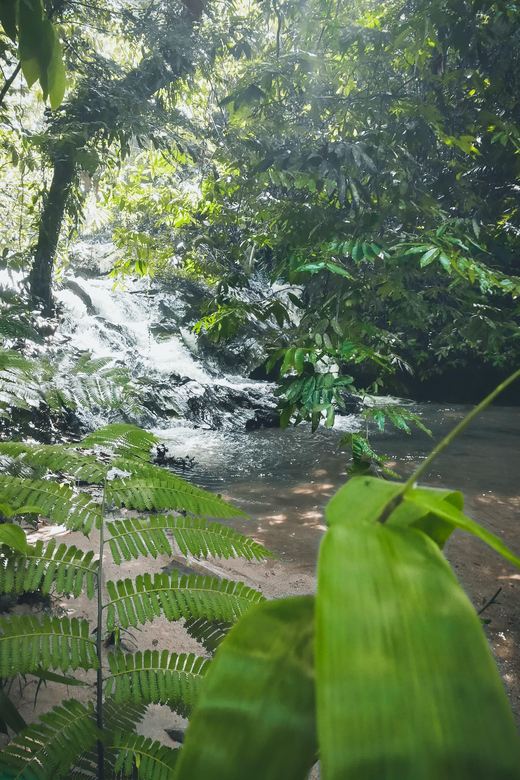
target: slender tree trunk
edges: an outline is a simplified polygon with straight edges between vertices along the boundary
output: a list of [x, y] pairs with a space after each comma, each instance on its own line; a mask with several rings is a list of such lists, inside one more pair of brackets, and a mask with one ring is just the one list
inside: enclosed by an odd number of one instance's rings
[[[162, 62], [154, 58], [147, 58], [119, 81], [107, 81], [102, 98], [98, 83], [88, 95], [78, 96], [67, 104], [70, 121], [82, 124], [86, 130], [85, 144], [95, 139], [100, 131], [105, 138], [107, 130], [114, 131], [118, 128], [124, 128], [129, 117], [117, 109], [118, 99], [124, 104], [124, 95], [132, 95], [135, 102], [132, 114], [139, 113], [139, 102], [146, 104], [157, 91], [175, 82], [178, 78], [192, 69], [192, 63], [176, 52], [168, 49]], [[41, 217], [38, 239], [33, 265], [29, 277], [30, 293], [33, 304], [42, 307], [45, 316], [52, 316], [55, 310], [52, 292], [52, 281], [55, 256], [68, 198], [76, 173], [74, 149], [64, 146], [59, 157], [55, 158], [53, 179]], [[205, 6], [205, 0], [181, 0], [186, 8], [187, 36], [193, 24], [199, 21]], [[94, 106], [98, 121], [94, 121], [91, 113]], [[111, 120], [99, 121], [107, 113]], [[108, 121], [111, 127], [105, 126]]]
[[67, 154], [64, 149], [63, 155], [55, 161], [53, 178], [46, 202], [41, 216], [38, 239], [33, 265], [29, 276], [30, 292], [31, 298], [34, 305], [43, 307], [44, 316], [52, 316], [55, 308], [52, 293], [52, 281], [55, 256], [68, 197], [75, 175], [75, 164], [72, 151]]

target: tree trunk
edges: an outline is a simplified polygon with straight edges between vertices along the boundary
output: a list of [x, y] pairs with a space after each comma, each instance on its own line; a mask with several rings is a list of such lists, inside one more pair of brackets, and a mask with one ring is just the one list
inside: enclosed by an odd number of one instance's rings
[[[192, 63], [176, 51], [168, 48], [162, 61], [152, 57], [144, 60], [120, 80], [108, 81], [102, 88], [96, 83], [86, 95], [76, 95], [76, 100], [68, 101], [67, 110], [69, 123], [83, 125], [85, 132], [85, 145], [93, 140], [100, 133], [105, 139], [108, 131], [124, 128], [138, 115], [140, 102], [146, 104], [155, 93], [191, 70]], [[33, 304], [42, 307], [44, 316], [52, 316], [55, 311], [52, 293], [52, 281], [55, 256], [68, 198], [76, 172], [74, 148], [65, 146], [61, 151], [61, 157], [54, 159], [54, 173], [49, 193], [41, 217], [38, 240], [33, 264], [29, 277], [30, 293]], [[205, 6], [205, 0], [181, 0], [186, 7], [187, 36], [195, 22], [199, 21]], [[132, 96], [131, 117], [124, 110], [127, 95]]]
[[75, 164], [72, 151], [67, 154], [64, 149], [62, 157], [54, 162], [54, 174], [46, 202], [41, 216], [38, 239], [33, 265], [29, 276], [30, 292], [32, 301], [35, 306], [42, 306], [44, 316], [52, 316], [55, 310], [52, 292], [52, 281], [55, 256], [68, 197], [75, 176]]

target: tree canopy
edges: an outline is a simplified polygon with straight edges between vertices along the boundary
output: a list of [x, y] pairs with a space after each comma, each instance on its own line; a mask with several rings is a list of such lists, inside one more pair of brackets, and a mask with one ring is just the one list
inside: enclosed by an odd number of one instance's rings
[[[451, 0], [428, 2], [260, 2], [249, 5], [186, 3], [114, 2], [103, 5], [64, 2], [44, 7], [61, 35], [69, 85], [64, 103], [46, 116], [24, 97], [33, 119], [23, 130], [12, 90], [3, 104], [4, 171], [13, 166], [25, 174], [31, 159], [32, 202], [21, 203], [18, 247], [5, 240], [4, 256], [29, 261], [33, 302], [52, 312], [52, 270], [67, 217], [72, 228], [81, 230], [82, 204], [94, 187], [97, 207], [123, 252], [119, 273], [191, 274], [208, 281], [214, 298], [202, 309], [198, 331], [217, 342], [234, 337], [249, 319], [276, 322], [277, 333], [266, 346], [266, 373], [279, 371], [282, 420], [333, 420], [333, 409], [352, 380], [367, 388], [401, 388], [413, 371], [412, 383], [452, 369], [492, 366], [499, 373], [517, 366], [520, 352], [518, 294], [520, 290], [518, 188], [520, 170], [519, 9], [512, 3]], [[272, 293], [245, 294], [255, 273], [271, 283]], [[6, 35], [3, 58], [13, 66], [17, 56]], [[46, 170], [43, 187], [35, 169]]]

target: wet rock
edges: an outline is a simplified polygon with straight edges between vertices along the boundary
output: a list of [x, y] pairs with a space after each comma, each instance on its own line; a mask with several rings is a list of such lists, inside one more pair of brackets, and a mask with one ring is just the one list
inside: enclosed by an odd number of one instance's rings
[[75, 411], [67, 407], [63, 407], [59, 410], [52, 409], [43, 402], [25, 409], [15, 407], [11, 408], [9, 417], [0, 417], [0, 440], [22, 440], [33, 439], [42, 444], [55, 444], [79, 438], [86, 433], [87, 428], [82, 420], [78, 416]]
[[184, 472], [187, 470], [193, 469], [195, 462], [195, 458], [188, 455], [181, 457], [170, 455], [168, 448], [165, 444], [157, 444], [154, 458], [154, 462], [158, 465], [170, 468], [176, 471], [180, 471]]
[[62, 286], [70, 290], [76, 294], [85, 305], [87, 309], [87, 314], [95, 314], [96, 312], [95, 308], [93, 305], [92, 300], [88, 293], [74, 280], [70, 279], [66, 279], [62, 281]]
[[218, 430], [223, 428], [236, 429], [251, 429], [274, 423], [275, 405], [274, 399], [270, 395], [257, 388], [234, 388], [227, 385], [212, 385], [205, 387], [198, 386], [198, 392], [191, 394], [187, 401], [186, 418], [194, 423]]
[[254, 417], [246, 421], [245, 428], [247, 430], [254, 430], [262, 428], [268, 428], [279, 427], [280, 424], [279, 413], [276, 409], [258, 409], [254, 411]]
[[357, 414], [361, 412], [363, 408], [363, 404], [361, 398], [358, 396], [353, 394], [348, 391], [341, 391], [340, 396], [345, 406], [345, 409], [338, 409], [338, 414], [345, 415]]

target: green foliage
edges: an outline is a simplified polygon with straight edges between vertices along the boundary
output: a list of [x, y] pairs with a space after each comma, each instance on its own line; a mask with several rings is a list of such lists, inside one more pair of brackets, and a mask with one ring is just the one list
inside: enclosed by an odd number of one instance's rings
[[152, 577], [148, 574], [138, 575], [134, 583], [131, 579], [120, 580], [116, 582], [108, 581], [106, 585], [110, 600], [107, 606], [106, 624], [109, 631], [113, 630], [117, 621], [123, 628], [134, 627], [151, 621], [163, 612], [168, 620], [178, 620], [182, 617], [207, 618], [211, 620], [235, 621], [253, 605], [263, 599], [260, 593], [241, 583], [192, 574], [188, 575], [181, 575], [175, 570], [169, 575], [165, 573], [157, 574]]
[[[92, 360], [88, 353], [71, 366], [65, 367], [45, 357], [29, 360], [14, 350], [0, 349], [0, 417], [4, 419], [6, 427], [16, 429], [16, 418], [26, 419], [26, 426], [21, 432], [32, 436], [38, 435], [36, 418], [39, 410], [44, 412], [43, 416], [60, 415], [83, 408], [92, 409], [112, 409], [131, 417], [137, 417], [144, 411], [136, 387], [131, 380], [129, 370], [108, 365], [106, 360]], [[7, 312], [6, 318], [13, 326], [9, 336], [32, 337], [26, 328], [23, 333], [11, 312]]]
[[[17, 510], [27, 505], [35, 507], [53, 522], [62, 523], [72, 530], [81, 530], [87, 535], [94, 526], [99, 529], [101, 522], [101, 507], [90, 496], [64, 484], [61, 475], [92, 484], [105, 484], [105, 495], [107, 502], [144, 511], [161, 511], [173, 509], [200, 516], [225, 518], [245, 515], [241, 511], [214, 495], [195, 487], [168, 471], [149, 462], [149, 451], [156, 438], [134, 426], [119, 423], [106, 426], [95, 433], [87, 435], [79, 444], [57, 446], [47, 445], [28, 445], [13, 442], [0, 444], [0, 454], [7, 456], [0, 468], [8, 474], [30, 469], [39, 479], [16, 476], [3, 476], [0, 499]], [[258, 550], [255, 546], [243, 543], [241, 549]], [[208, 552], [212, 548], [209, 534], [206, 538]], [[52, 482], [48, 476], [59, 476], [60, 482]], [[96, 450], [94, 455], [86, 453], [85, 448]], [[178, 533], [186, 539], [190, 535]], [[241, 538], [236, 535], [237, 546]], [[230, 535], [227, 529], [221, 532]]]
[[39, 723], [31, 724], [25, 729], [22, 734], [10, 743], [0, 756], [0, 763], [4, 777], [10, 780], [29, 778], [36, 780], [47, 780], [51, 777], [65, 777], [77, 754], [79, 744], [86, 751], [101, 735], [96, 725], [94, 706], [90, 701], [86, 707], [72, 698], [53, 708], [53, 710], [41, 716]]
[[[104, 702], [103, 713], [103, 732], [105, 744], [111, 748], [105, 750], [105, 775], [110, 778], [115, 777], [115, 765], [119, 755], [119, 749], [115, 747], [116, 741], [123, 739], [125, 735], [134, 736], [136, 725], [143, 720], [146, 710], [146, 705], [127, 702], [123, 708], [110, 697]], [[98, 780], [99, 774], [97, 745], [94, 744], [79, 757], [73, 767], [68, 770], [66, 777], [76, 780]]]
[[[215, 294], [195, 328], [216, 341], [236, 337], [251, 319], [263, 324], [274, 290], [258, 300], [247, 280], [256, 272], [278, 284], [299, 286], [291, 292], [298, 317], [283, 300], [272, 313], [279, 327], [268, 339], [269, 351], [311, 350], [326, 350], [329, 371], [354, 376], [356, 385], [402, 391], [451, 367], [482, 366], [513, 367], [519, 360], [519, 293], [517, 184], [518, 172], [518, 52], [519, 16], [516, 8], [499, 4], [491, 15], [483, 13], [480, 3], [470, 1], [463, 15], [457, 2], [420, 3], [403, 9], [396, 4], [346, 3], [333, 16], [325, 5], [313, 1], [300, 9], [282, 1], [276, 8], [255, 5], [241, 19], [239, 41], [236, 17], [222, 33], [213, 71], [188, 99], [194, 116], [199, 120], [202, 155], [156, 163], [154, 153], [133, 167], [128, 203], [117, 200], [118, 218], [157, 244], [157, 231], [169, 224], [168, 242], [179, 273], [197, 270], [214, 284]], [[247, 41], [248, 56], [235, 58]], [[187, 174], [196, 185], [185, 187]]]
[[[319, 550], [316, 598], [282, 600], [257, 606], [226, 636], [206, 677], [187, 732], [176, 778], [191, 778], [305, 778], [318, 752], [322, 780], [342, 780], [346, 778], [458, 778], [517, 777], [520, 770], [520, 743], [510, 705], [477, 614], [440, 550], [456, 527], [471, 532], [520, 568], [520, 560], [499, 539], [464, 515], [462, 494], [416, 487], [416, 481], [433, 460], [485, 405], [520, 373], [516, 373], [462, 422], [403, 485], [363, 476], [353, 478], [333, 496], [326, 509], [327, 529]], [[288, 675], [292, 675], [289, 689], [282, 688]]]
[[2, 501], [8, 502], [12, 507], [17, 509], [27, 504], [38, 507], [40, 513], [54, 522], [63, 524], [70, 530], [81, 530], [86, 534], [90, 533], [93, 526], [100, 528], [101, 520], [101, 508], [86, 493], [78, 493], [65, 485], [45, 480], [32, 480], [16, 477], [2, 476], [1, 493]]
[[312, 597], [294, 597], [266, 603], [257, 607], [241, 620], [221, 646], [208, 672], [183, 745], [176, 777], [180, 780], [220, 780], [243, 777], [259, 780], [269, 778], [304, 779], [317, 759], [313, 649], [314, 604]]
[[398, 475], [386, 466], [385, 463], [389, 459], [386, 455], [375, 452], [370, 445], [367, 438], [360, 433], [345, 433], [340, 439], [338, 443], [338, 447], [348, 446], [352, 454], [352, 465], [347, 469], [347, 473], [352, 475], [367, 474], [372, 469], [388, 476], [398, 478]]
[[50, 668], [64, 672], [81, 668], [86, 670], [98, 668], [99, 663], [96, 653], [96, 640], [90, 638], [90, 623], [84, 620], [43, 616], [41, 620], [34, 616], [25, 616], [19, 617], [14, 615], [9, 618], [0, 618], [0, 676], [4, 678], [22, 673], [31, 673], [40, 669], [44, 671]]
[[[348, 447], [352, 455], [352, 465], [346, 470], [349, 475], [358, 475], [372, 473], [397, 478], [400, 476], [385, 465], [389, 458], [388, 456], [374, 451], [369, 442], [368, 424], [364, 435], [361, 431], [350, 433], [346, 433], [342, 435], [338, 443], [338, 448]], [[363, 420], [368, 421], [373, 420], [377, 425], [380, 431], [384, 431], [387, 418], [397, 428], [410, 434], [410, 422], [430, 436], [432, 432], [424, 426], [418, 415], [411, 412], [407, 409], [392, 404], [380, 406], [368, 406], [363, 409], [361, 416]]]
[[152, 434], [139, 428], [121, 423], [112, 423], [87, 435], [83, 440], [84, 447], [107, 447], [117, 455], [123, 457], [133, 457], [148, 461], [151, 447], [157, 442], [157, 438]]
[[[4, 545], [12, 550], [18, 552], [25, 553], [27, 548], [27, 541], [25, 533], [19, 526], [3, 525], [0, 529], [0, 544]], [[0, 505], [0, 511], [7, 517], [12, 517], [15, 513], [11, 508], [4, 504], [5, 505]], [[22, 513], [28, 507], [22, 507]], [[33, 507], [29, 509], [33, 512]]]
[[419, 415], [411, 412], [407, 409], [394, 405], [379, 407], [381, 406], [366, 407], [362, 413], [362, 418], [366, 420], [374, 420], [380, 431], [384, 431], [386, 418], [397, 428], [404, 431], [409, 434], [410, 432], [410, 427], [408, 423], [412, 423], [430, 436], [432, 432], [424, 426], [421, 421]]
[[110, 673], [105, 690], [105, 695], [112, 695], [117, 705], [128, 702], [169, 704], [172, 708], [188, 712], [197, 699], [201, 681], [208, 668], [209, 660], [192, 655], [169, 653], [166, 649], [161, 652], [147, 650], [144, 654], [138, 651], [135, 655], [120, 653], [107, 655]]
[[0, 690], [0, 731], [4, 734], [8, 735], [8, 728], [9, 726], [16, 734], [26, 728], [27, 724], [16, 708], [7, 694], [2, 690]]
[[122, 771], [125, 776], [131, 775], [134, 770], [134, 766], [137, 767], [137, 777], [143, 780], [170, 780], [173, 776], [173, 771], [176, 765], [178, 751], [172, 749], [157, 742], [137, 734], [122, 734], [116, 733], [113, 745], [108, 744], [106, 748], [120, 751], [114, 766], [114, 772]]
[[64, 96], [66, 85], [66, 74], [61, 52], [61, 45], [55, 28], [47, 17], [42, 0], [4, 0], [0, 5], [0, 21], [6, 34], [14, 41], [18, 38], [18, 51], [21, 67], [29, 88], [39, 79], [45, 101], [49, 97], [52, 110], [59, 108]]
[[172, 554], [172, 547], [167, 535], [169, 531], [183, 555], [224, 557], [229, 558], [240, 556], [250, 560], [262, 560], [268, 557], [276, 557], [250, 538], [217, 523], [208, 523], [204, 520], [190, 518], [156, 515], [144, 520], [140, 518], [128, 518], [107, 523], [107, 528], [111, 536], [108, 542], [115, 563], [120, 564], [122, 559], [129, 560], [151, 554], [154, 558], [159, 554]]
[[[132, 478], [113, 479], [107, 486], [107, 499], [120, 507], [133, 508], [142, 511], [184, 510], [194, 515], [227, 518], [245, 515], [244, 513], [221, 499], [191, 485], [180, 478], [157, 467], [150, 466], [142, 467], [136, 464], [132, 470], [136, 473]], [[128, 466], [127, 461], [122, 462], [116, 460], [113, 465], [117, 468]]]
[[[24, 549], [15, 550], [18, 554], [9, 553], [4, 564], [0, 570], [0, 593], [17, 593], [41, 591], [44, 596], [52, 591], [59, 595], [71, 595], [77, 598], [85, 587], [88, 598], [93, 599], [98, 565], [93, 559], [94, 551], [84, 552], [72, 545], [68, 546], [63, 543], [58, 545], [55, 539], [51, 539], [45, 547], [42, 541], [38, 540], [34, 546], [26, 545]], [[0, 541], [2, 531], [24, 531], [16, 525], [2, 525], [0, 529]]]
[[185, 628], [187, 632], [210, 652], [214, 652], [228, 632], [231, 627], [232, 623], [224, 621], [212, 621], [205, 618], [191, 618], [185, 621]]
[[[512, 777], [519, 765], [518, 741], [505, 693], [475, 612], [439, 550], [423, 531], [394, 526], [392, 513], [385, 524], [378, 521], [380, 514], [403, 487], [361, 477], [352, 481], [333, 498], [326, 512], [329, 529], [319, 554], [316, 632], [316, 658], [318, 726], [324, 777], [339, 778], [355, 769], [360, 776], [411, 777], [423, 772], [432, 777], [444, 772], [462, 777], [486, 776], [498, 771]], [[355, 712], [345, 707], [344, 702], [356, 697], [362, 680], [365, 693]], [[347, 580], [338, 573], [347, 555], [352, 571]], [[376, 741], [367, 726], [376, 718], [382, 723]], [[430, 728], [433, 710], [438, 718], [436, 732]], [[358, 631], [350, 632], [348, 642], [345, 628], [350, 625], [358, 626]], [[422, 505], [421, 518], [428, 514], [430, 503]], [[345, 622], [337, 623], [338, 608], [345, 616]], [[444, 512], [435, 511], [435, 518], [443, 519]], [[422, 493], [435, 495], [435, 491], [423, 489]], [[459, 696], [452, 697], [455, 685]], [[330, 625], [333, 613], [336, 625]]]
[[[221, 633], [263, 598], [260, 593], [239, 582], [195, 575], [141, 574], [134, 580], [103, 581], [104, 531], [110, 531], [109, 543], [115, 564], [144, 555], [171, 554], [176, 543], [185, 555], [233, 557], [262, 560], [271, 555], [260, 545], [226, 527], [189, 514], [226, 517], [244, 514], [219, 498], [195, 487], [149, 461], [156, 437], [131, 425], [114, 424], [86, 436], [80, 443], [59, 446], [15, 443], [0, 443], [0, 504], [13, 519], [24, 512], [37, 512], [88, 535], [94, 526], [101, 531], [99, 556], [57, 542], [28, 544], [24, 531], [16, 525], [0, 525], [0, 541], [4, 564], [0, 570], [0, 591], [7, 594], [38, 592], [98, 598], [98, 617], [94, 635], [89, 621], [63, 617], [12, 616], [0, 619], [0, 678], [31, 674], [50, 684], [86, 684], [62, 673], [83, 669], [97, 672], [97, 707], [67, 701], [42, 717], [39, 724], [28, 726], [15, 717], [5, 694], [0, 697], [0, 719], [19, 733], [0, 757], [3, 777], [30, 777], [112, 778], [137, 771], [139, 777], [169, 779], [177, 756], [168, 749], [132, 733], [147, 703], [163, 703], [186, 715], [195, 702], [209, 659], [165, 650], [132, 654], [118, 650], [108, 655], [108, 670], [104, 669], [102, 631], [113, 633], [151, 621], [156, 617], [218, 624]], [[183, 516], [161, 515], [106, 520], [105, 513], [108, 504], [183, 511]], [[79, 489], [77, 481], [84, 485], [101, 485], [102, 499]], [[66, 750], [62, 748], [62, 740], [70, 741]]]

